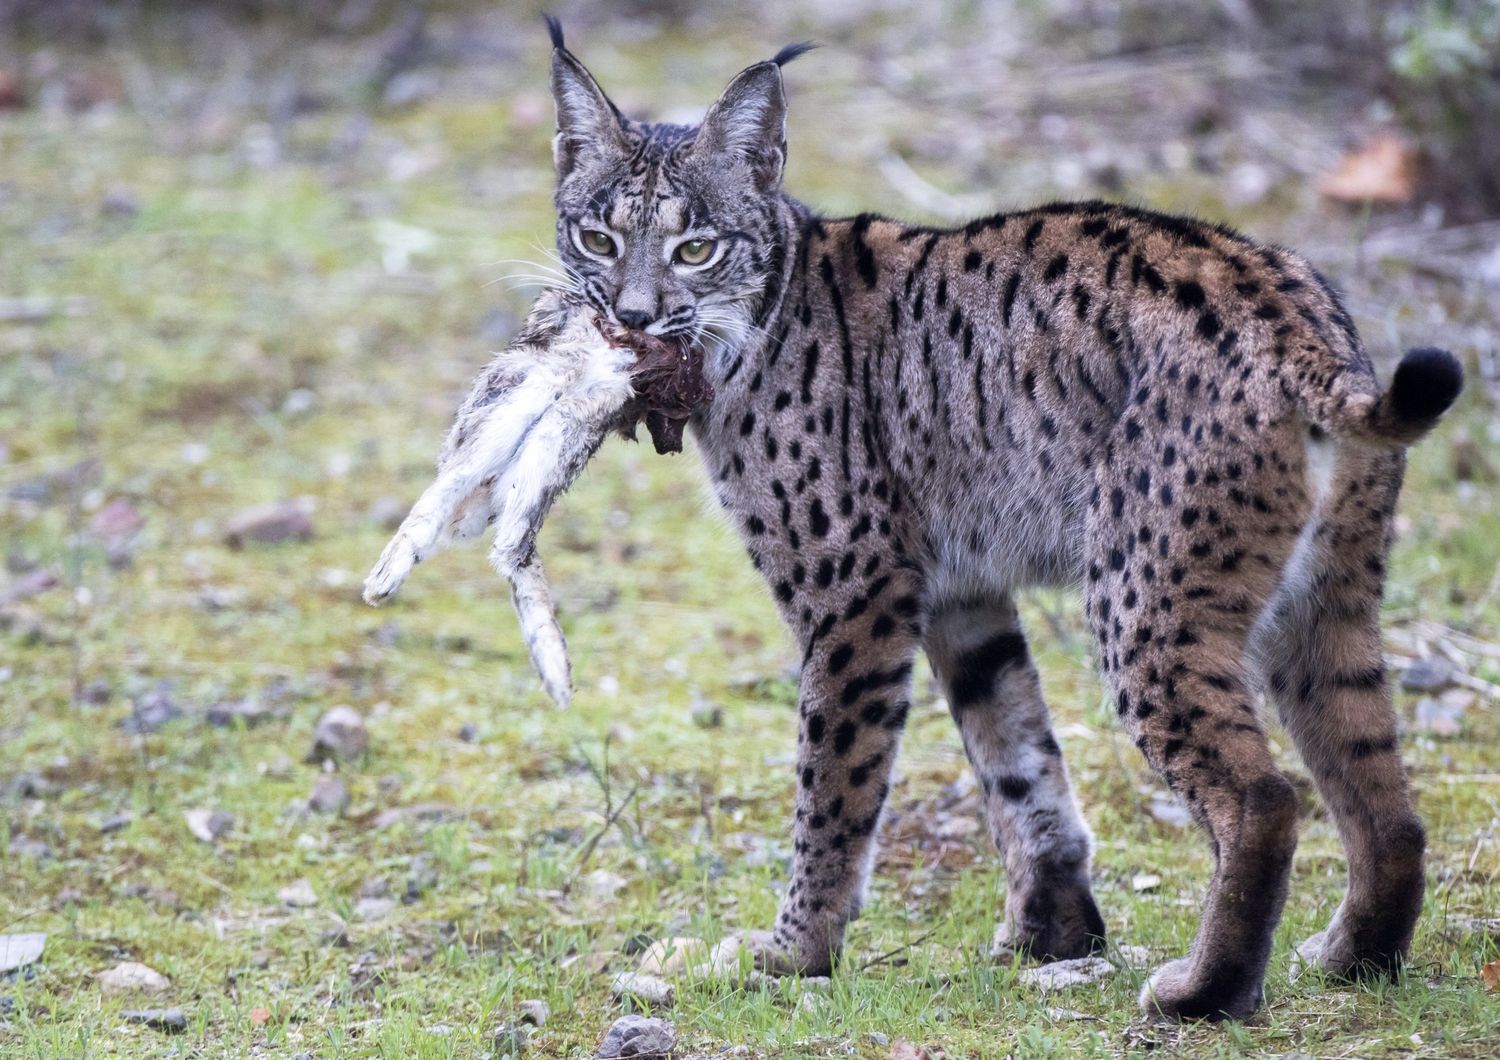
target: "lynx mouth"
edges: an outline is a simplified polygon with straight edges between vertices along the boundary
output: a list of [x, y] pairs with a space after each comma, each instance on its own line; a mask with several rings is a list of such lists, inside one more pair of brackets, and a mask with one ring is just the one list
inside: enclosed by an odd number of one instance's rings
[[697, 407], [713, 398], [714, 389], [705, 376], [703, 351], [686, 334], [661, 337], [599, 321], [600, 331], [613, 346], [632, 350], [637, 358], [630, 372], [637, 397], [628, 409], [622, 430], [631, 438], [639, 421], [644, 418], [657, 453], [681, 452], [685, 425]]

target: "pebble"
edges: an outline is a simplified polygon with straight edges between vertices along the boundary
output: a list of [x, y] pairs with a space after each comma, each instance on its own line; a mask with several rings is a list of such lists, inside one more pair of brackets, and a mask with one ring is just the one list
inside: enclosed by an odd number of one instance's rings
[[366, 518], [369, 522], [382, 529], [393, 531], [398, 528], [408, 512], [408, 505], [396, 497], [387, 495], [377, 498], [368, 509]]
[[675, 999], [675, 986], [656, 975], [634, 972], [623, 972], [615, 976], [611, 985], [611, 995], [618, 999], [630, 997], [644, 1001], [653, 1006], [669, 1007]]
[[614, 1022], [608, 1030], [596, 1056], [602, 1058], [645, 1057], [662, 1057], [669, 1054], [676, 1042], [675, 1028], [670, 1022], [657, 1018], [650, 1018], [632, 1014], [624, 1016]]
[[23, 836], [16, 836], [11, 839], [7, 849], [10, 856], [18, 858], [23, 858], [38, 862], [49, 859], [53, 856], [52, 848], [45, 842]]
[[26, 933], [22, 934], [0, 934], [0, 973], [9, 972], [33, 963], [41, 957], [47, 937], [46, 933]]
[[1144, 892], [1154, 890], [1162, 884], [1162, 877], [1152, 873], [1137, 873], [1132, 878], [1131, 885], [1133, 890], [1137, 892]]
[[181, 711], [176, 704], [168, 684], [163, 682], [150, 692], [133, 699], [130, 712], [121, 723], [121, 728], [131, 735], [143, 735], [157, 732], [170, 721], [181, 716]]
[[161, 994], [170, 988], [170, 981], [163, 975], [150, 967], [138, 962], [123, 962], [110, 969], [97, 974], [96, 981], [102, 992], [109, 994], [138, 993]]
[[351, 803], [351, 796], [347, 785], [343, 779], [333, 774], [322, 774], [317, 779], [308, 800], [308, 807], [314, 812], [341, 816]]
[[1465, 713], [1476, 699], [1475, 694], [1462, 689], [1451, 689], [1438, 696], [1425, 696], [1417, 702], [1414, 712], [1414, 719], [1417, 728], [1438, 737], [1452, 737], [1460, 734]]
[[1427, 694], [1439, 692], [1453, 685], [1454, 667], [1446, 660], [1435, 656], [1412, 661], [1401, 673], [1401, 686], [1408, 691]]
[[704, 940], [690, 937], [679, 937], [657, 941], [646, 949], [639, 962], [637, 970], [648, 975], [669, 976], [707, 965], [710, 955], [710, 949]]
[[249, 728], [268, 720], [272, 716], [269, 707], [258, 699], [253, 698], [221, 701], [209, 707], [204, 718], [210, 725], [221, 728], [230, 727], [238, 722]]
[[233, 816], [222, 810], [200, 809], [187, 810], [184, 815], [189, 831], [197, 838], [206, 843], [212, 843], [227, 834], [233, 825]]
[[163, 1009], [131, 1010], [122, 1011], [121, 1015], [125, 1020], [143, 1024], [153, 1029], [165, 1031], [169, 1033], [181, 1033], [187, 1029], [187, 1018], [182, 1010], [176, 1007]]
[[282, 501], [243, 510], [230, 519], [224, 528], [224, 541], [230, 548], [239, 549], [250, 543], [275, 543], [310, 540], [313, 535], [313, 526], [307, 505], [299, 501]]
[[112, 834], [124, 830], [133, 822], [133, 815], [128, 812], [120, 812], [105, 818], [98, 825], [98, 831], [102, 834]]
[[545, 1001], [538, 999], [523, 1000], [518, 1007], [521, 1022], [540, 1028], [544, 1026], [550, 1015], [550, 1008]]
[[314, 906], [318, 903], [318, 898], [310, 882], [305, 878], [301, 878], [281, 888], [277, 891], [279, 900], [291, 908], [306, 908]]
[[1117, 969], [1107, 960], [1100, 957], [1087, 957], [1054, 962], [1021, 971], [1016, 978], [1023, 985], [1036, 987], [1044, 992], [1096, 982], [1114, 974]]
[[497, 1058], [512, 1057], [519, 1057], [527, 1047], [531, 1034], [531, 1028], [523, 1023], [506, 1023], [499, 1024], [493, 1036], [494, 1051]]
[[357, 900], [353, 910], [355, 918], [361, 921], [368, 921], [377, 920], [389, 914], [397, 905], [394, 899], [383, 897], [364, 897]]
[[438, 874], [432, 865], [430, 856], [426, 854], [418, 854], [412, 859], [410, 872], [408, 875], [402, 900], [404, 904], [414, 904], [429, 890], [438, 883]]
[[1151, 795], [1148, 812], [1152, 818], [1164, 824], [1184, 828], [1192, 824], [1191, 812], [1174, 796], [1161, 792], [1156, 792]]
[[325, 712], [316, 725], [313, 744], [307, 760], [315, 762], [327, 760], [346, 761], [365, 754], [369, 746], [369, 738], [364, 718], [350, 706], [338, 705]]
[[628, 881], [623, 877], [615, 873], [600, 869], [590, 873], [584, 878], [585, 891], [594, 898], [610, 898], [614, 896], [627, 885]]

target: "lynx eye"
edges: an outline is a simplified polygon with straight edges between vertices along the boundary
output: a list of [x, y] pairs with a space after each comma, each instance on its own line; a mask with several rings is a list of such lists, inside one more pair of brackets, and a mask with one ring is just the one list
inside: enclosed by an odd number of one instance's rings
[[676, 259], [683, 264], [691, 266], [701, 265], [707, 262], [713, 255], [716, 245], [715, 240], [701, 239], [687, 240], [678, 246], [675, 253]]
[[596, 230], [583, 230], [581, 240], [586, 250], [603, 257], [613, 257], [616, 253], [616, 247], [614, 239], [606, 233]]

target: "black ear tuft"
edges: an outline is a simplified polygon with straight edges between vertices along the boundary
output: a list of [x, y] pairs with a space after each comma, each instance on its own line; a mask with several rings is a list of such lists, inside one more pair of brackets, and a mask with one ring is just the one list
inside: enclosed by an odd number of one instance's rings
[[1408, 351], [1397, 366], [1390, 389], [1391, 402], [1398, 420], [1411, 424], [1429, 423], [1435, 420], [1453, 404], [1463, 386], [1463, 372], [1461, 364], [1453, 354], [1437, 348], [1419, 348]]
[[815, 42], [805, 41], [785, 46], [770, 60], [779, 67], [783, 66], [810, 51], [821, 46]]
[[564, 34], [560, 22], [555, 15], [548, 13], [543, 16], [547, 26], [552, 45], [556, 49], [565, 49]]

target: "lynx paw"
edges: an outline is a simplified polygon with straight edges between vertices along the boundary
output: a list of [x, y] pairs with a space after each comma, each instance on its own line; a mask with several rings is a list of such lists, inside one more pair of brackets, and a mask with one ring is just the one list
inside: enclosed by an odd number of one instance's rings
[[1263, 1001], [1262, 983], [1252, 977], [1235, 974], [1231, 968], [1221, 967], [1206, 973], [1196, 969], [1190, 957], [1164, 963], [1150, 978], [1140, 994], [1140, 1006], [1147, 1016], [1162, 1017], [1176, 1021], [1243, 1019], [1253, 1014]]
[[831, 971], [832, 954], [824, 954], [820, 960], [810, 958], [778, 943], [772, 931], [754, 930], [733, 933], [715, 946], [710, 955], [710, 966], [713, 974], [724, 977], [743, 977], [755, 972], [773, 976], [804, 976], [827, 975]]

